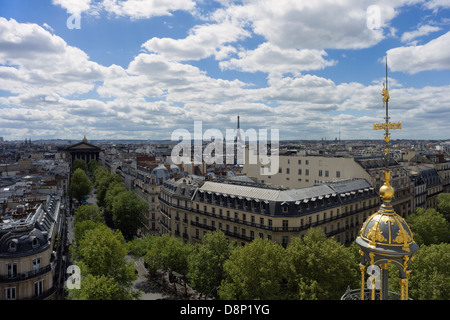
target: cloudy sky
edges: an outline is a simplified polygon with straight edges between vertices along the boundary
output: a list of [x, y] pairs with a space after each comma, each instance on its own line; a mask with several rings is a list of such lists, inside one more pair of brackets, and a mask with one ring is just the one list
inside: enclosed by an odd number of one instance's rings
[[392, 139], [450, 139], [450, 0], [320, 0], [314, 1], [292, 0], [35, 0], [0, 0], [0, 136], [7, 140], [54, 138], [81, 140], [85, 134], [90, 139], [170, 139], [174, 129], [186, 129], [192, 132], [194, 121], [202, 121], [204, 130], [235, 128], [238, 113], [244, 129], [280, 129], [280, 139], [321, 139], [334, 140], [340, 134], [341, 139], [381, 139], [383, 133], [371, 130], [373, 122], [383, 122], [384, 113], [381, 97], [382, 83], [385, 77], [384, 60], [387, 54], [389, 71], [390, 113], [392, 122], [402, 121], [403, 130], [394, 131]]

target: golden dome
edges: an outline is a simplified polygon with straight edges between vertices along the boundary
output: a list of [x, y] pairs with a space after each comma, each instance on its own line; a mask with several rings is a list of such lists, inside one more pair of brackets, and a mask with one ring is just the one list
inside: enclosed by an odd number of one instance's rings
[[411, 230], [404, 219], [395, 212], [391, 206], [385, 203], [381, 206], [380, 210], [371, 216], [364, 222], [360, 232], [360, 238], [370, 245], [368, 246], [374, 248], [382, 247], [384, 249], [390, 249], [395, 251], [410, 252], [410, 246], [415, 244]]

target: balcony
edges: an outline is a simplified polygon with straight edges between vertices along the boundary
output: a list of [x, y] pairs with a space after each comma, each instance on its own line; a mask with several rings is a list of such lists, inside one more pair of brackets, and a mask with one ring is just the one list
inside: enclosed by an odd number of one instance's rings
[[41, 268], [37, 271], [30, 271], [26, 272], [18, 273], [14, 275], [0, 275], [0, 283], [6, 283], [17, 282], [31, 279], [37, 277], [41, 276], [49, 272], [55, 268], [56, 263], [51, 263], [45, 267]]

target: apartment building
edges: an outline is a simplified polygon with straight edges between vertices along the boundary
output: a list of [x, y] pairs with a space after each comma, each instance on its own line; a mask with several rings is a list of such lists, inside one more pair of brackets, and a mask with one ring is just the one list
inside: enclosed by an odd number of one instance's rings
[[60, 202], [59, 198], [48, 196], [48, 200], [39, 204], [19, 205], [13, 209], [4, 211], [0, 219], [0, 300], [54, 299], [58, 289], [55, 275], [57, 262], [55, 250], [55, 241], [57, 237], [61, 237], [61, 225]]
[[[366, 179], [377, 192], [383, 183], [383, 174], [386, 164], [383, 158], [379, 157], [361, 157], [357, 158], [353, 157], [333, 156], [312, 156], [294, 152], [287, 152], [279, 156], [279, 167], [277, 173], [271, 174], [269, 167], [258, 164], [250, 164], [248, 160], [248, 155], [243, 168], [243, 173], [253, 178], [262, 183], [275, 186], [280, 186], [293, 189], [297, 188], [310, 187], [322, 183], [333, 183], [350, 179]], [[414, 184], [409, 177], [409, 172], [403, 166], [393, 159], [390, 159], [387, 165], [392, 174], [391, 184], [395, 189], [396, 194], [392, 204], [397, 213], [405, 217], [413, 211], [414, 203]]]
[[355, 239], [362, 224], [368, 216], [376, 212], [379, 206], [379, 197], [372, 186], [365, 179], [355, 179], [303, 188], [291, 189], [278, 188], [257, 183], [215, 182], [183, 178], [178, 180], [172, 179], [163, 184], [160, 195], [161, 221], [163, 232], [182, 238], [186, 242], [193, 243], [200, 242], [206, 232], [221, 229], [229, 239], [243, 245], [258, 237], [272, 240], [286, 247], [292, 237], [302, 237], [310, 227], [322, 228], [326, 235], [344, 244], [349, 244]]
[[142, 234], [157, 234], [161, 232], [161, 226], [158, 222], [160, 211], [159, 196], [161, 187], [166, 180], [175, 175], [180, 174], [180, 167], [173, 165], [166, 165], [153, 161], [149, 163], [141, 163], [137, 166], [136, 173], [136, 177], [134, 180], [133, 189], [139, 198], [147, 203], [149, 207], [149, 211], [145, 215], [146, 220], [142, 226], [141, 231]]

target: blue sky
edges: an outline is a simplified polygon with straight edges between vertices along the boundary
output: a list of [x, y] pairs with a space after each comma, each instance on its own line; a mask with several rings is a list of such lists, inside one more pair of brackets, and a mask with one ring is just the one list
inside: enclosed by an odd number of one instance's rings
[[[401, 121], [404, 130], [393, 132], [393, 139], [450, 139], [450, 2], [443, 0], [377, 0], [308, 1], [278, 0], [217, 1], [197, 0], [2, 0], [0, 4], [0, 135], [7, 140], [58, 138], [82, 139], [84, 135], [91, 139], [169, 139], [175, 129], [193, 130], [194, 121], [203, 120], [203, 128], [226, 129], [235, 127], [238, 113], [244, 129], [280, 129], [280, 139], [335, 139], [340, 132], [341, 139], [381, 139], [380, 131], [372, 131], [372, 123], [383, 121], [384, 112], [381, 100], [381, 91], [385, 73], [384, 58], [387, 53], [389, 68], [390, 109], [392, 121]], [[80, 29], [70, 29], [66, 21], [73, 15], [79, 17]]]

